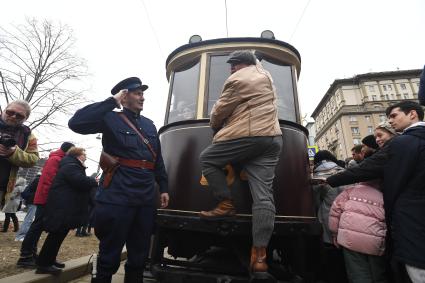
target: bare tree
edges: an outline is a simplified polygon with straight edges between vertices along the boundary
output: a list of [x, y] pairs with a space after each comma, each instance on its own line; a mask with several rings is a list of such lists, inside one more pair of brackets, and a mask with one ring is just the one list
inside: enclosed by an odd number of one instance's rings
[[75, 106], [87, 101], [84, 97], [82, 88], [81, 79], [87, 75], [85, 61], [74, 53], [74, 40], [71, 29], [67, 26], [59, 24], [55, 25], [47, 20], [40, 22], [34, 19], [27, 19], [25, 25], [16, 25], [9, 29], [0, 27], [0, 111], [2, 106], [16, 99], [22, 99], [28, 101], [33, 109], [28, 125], [33, 129], [43, 125], [57, 127], [61, 126], [60, 119], [56, 119], [62, 114], [69, 114], [76, 108]]

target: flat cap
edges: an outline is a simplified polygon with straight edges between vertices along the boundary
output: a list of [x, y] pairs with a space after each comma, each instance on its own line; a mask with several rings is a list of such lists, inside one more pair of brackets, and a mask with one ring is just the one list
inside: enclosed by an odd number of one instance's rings
[[227, 63], [233, 64], [236, 63], [242, 63], [250, 65], [255, 65], [256, 63], [256, 58], [254, 54], [249, 50], [240, 50], [232, 52], [229, 56], [229, 60], [228, 58]]
[[114, 95], [123, 89], [128, 89], [129, 91], [133, 91], [137, 89], [142, 89], [140, 90], [144, 91], [149, 88], [148, 87], [147, 85], [143, 85], [141, 80], [137, 77], [131, 77], [121, 81], [111, 89], [111, 94]]

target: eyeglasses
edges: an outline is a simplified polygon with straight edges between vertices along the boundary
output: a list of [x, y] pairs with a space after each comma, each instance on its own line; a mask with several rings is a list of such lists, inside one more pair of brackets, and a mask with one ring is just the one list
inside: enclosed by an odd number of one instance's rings
[[5, 113], [10, 117], [14, 116], [17, 118], [15, 119], [22, 120], [26, 118], [26, 116], [20, 113], [16, 112], [12, 110], [5, 110]]

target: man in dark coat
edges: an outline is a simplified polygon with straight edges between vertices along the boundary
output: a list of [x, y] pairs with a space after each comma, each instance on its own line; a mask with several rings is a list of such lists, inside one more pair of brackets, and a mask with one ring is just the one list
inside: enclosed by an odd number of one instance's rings
[[55, 265], [57, 255], [61, 245], [70, 230], [79, 226], [83, 219], [87, 218], [87, 208], [89, 201], [91, 187], [97, 186], [97, 181], [93, 178], [87, 177], [85, 173], [86, 168], [84, 164], [86, 157], [84, 148], [74, 147], [68, 151], [67, 155], [61, 160], [59, 168], [49, 192], [43, 219], [45, 231], [49, 233], [37, 258], [37, 268], [36, 273], [44, 274], [45, 273], [57, 274], [62, 270]]
[[384, 207], [388, 231], [387, 240], [390, 244], [386, 252], [391, 254], [394, 260], [404, 264], [413, 282], [424, 282], [414, 278], [425, 278], [425, 154], [425, 133], [424, 112], [420, 105], [411, 101], [403, 101], [387, 108], [386, 113], [392, 127], [403, 134], [394, 138], [378, 152], [361, 163], [358, 167], [347, 169], [346, 171], [327, 178], [327, 183], [332, 186], [337, 186], [379, 178], [383, 179]]
[[[120, 264], [122, 248], [126, 245], [128, 254], [125, 270], [125, 282], [142, 282], [145, 263], [149, 253], [151, 235], [153, 230], [157, 204], [157, 191], [155, 187], [155, 180], [159, 187], [161, 207], [167, 207], [169, 198], [168, 193], [168, 182], [157, 132], [153, 122], [140, 114], [144, 101], [144, 91], [149, 87], [143, 84], [139, 78], [134, 77], [123, 80], [111, 90], [113, 96], [102, 102], [91, 104], [77, 111], [69, 122], [69, 127], [74, 131], [81, 134], [103, 133], [102, 143], [105, 156], [110, 156], [109, 160], [116, 159], [119, 163], [115, 170], [104, 171], [100, 180], [100, 185], [96, 196], [95, 219], [95, 235], [100, 239], [98, 264], [95, 268], [97, 272], [93, 275], [92, 282], [111, 282], [112, 275], [118, 270]], [[116, 112], [112, 110], [123, 105], [123, 112]]]

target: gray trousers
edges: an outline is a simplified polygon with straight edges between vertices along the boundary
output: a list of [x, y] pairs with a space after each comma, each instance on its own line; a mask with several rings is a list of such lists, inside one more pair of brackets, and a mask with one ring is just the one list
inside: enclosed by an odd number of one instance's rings
[[227, 199], [231, 199], [231, 194], [226, 182], [226, 176], [222, 169], [225, 165], [237, 163], [242, 165], [248, 177], [248, 181], [253, 201], [252, 209], [253, 235], [253, 245], [259, 247], [263, 247], [267, 246], [273, 231], [274, 224], [275, 210], [272, 185], [275, 174], [275, 168], [278, 162], [283, 142], [282, 136], [268, 136], [264, 137], [250, 137], [220, 142], [212, 144], [201, 153], [200, 158], [202, 168], [202, 172], [206, 179], [216, 198], [220, 201]]

